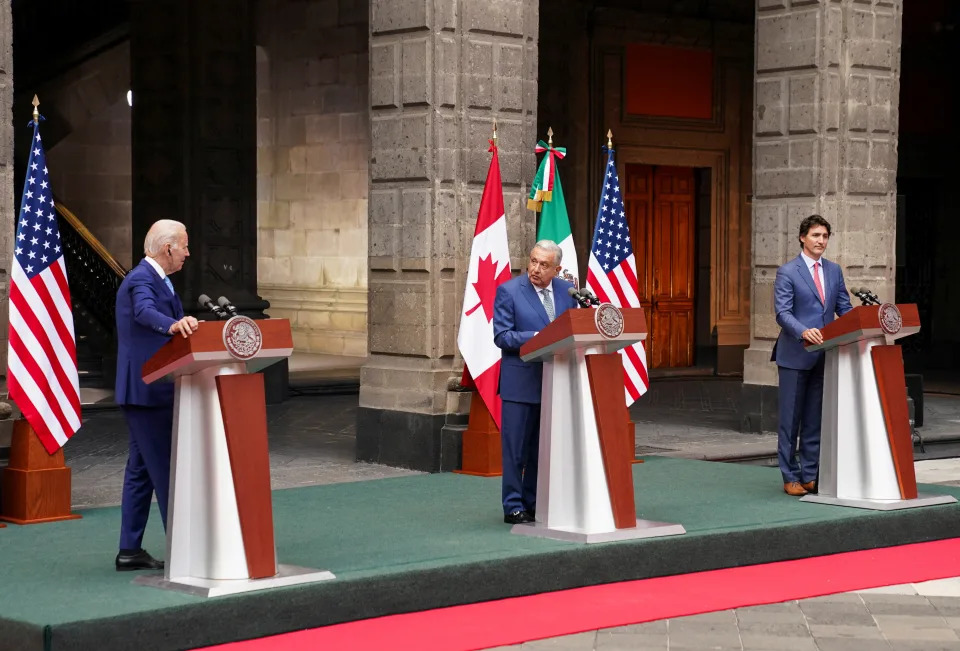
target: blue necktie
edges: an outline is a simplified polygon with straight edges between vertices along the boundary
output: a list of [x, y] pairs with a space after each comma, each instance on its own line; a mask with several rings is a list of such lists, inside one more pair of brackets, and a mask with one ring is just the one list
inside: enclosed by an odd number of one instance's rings
[[164, 278], [163, 279], [171, 294], [175, 294], [174, 288], [172, 283], [168, 276], [164, 276]]

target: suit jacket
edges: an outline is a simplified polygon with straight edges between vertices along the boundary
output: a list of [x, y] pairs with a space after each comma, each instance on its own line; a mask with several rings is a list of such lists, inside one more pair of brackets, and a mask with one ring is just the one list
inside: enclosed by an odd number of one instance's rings
[[[493, 321], [495, 344], [502, 350], [499, 390], [502, 399], [515, 402], [539, 404], [541, 400], [542, 362], [523, 362], [518, 355], [520, 347], [549, 324], [549, 319], [540, 297], [526, 273], [499, 286], [496, 293]], [[566, 293], [572, 284], [555, 276], [551, 283], [556, 317], [577, 305], [575, 300]]]
[[783, 367], [795, 369], [811, 369], [817, 362], [824, 352], [807, 352], [802, 342], [802, 331], [811, 328], [822, 329], [826, 324], [832, 322], [836, 315], [841, 316], [852, 309], [840, 266], [821, 257], [824, 280], [825, 301], [821, 302], [812, 274], [802, 256], [798, 256], [778, 269], [775, 282], [775, 309], [777, 322], [782, 328], [770, 359]]
[[126, 275], [118, 291], [116, 302], [116, 318], [118, 338], [118, 347], [115, 401], [121, 405], [164, 406], [173, 403], [174, 385], [168, 382], [144, 383], [141, 376], [143, 364], [172, 337], [168, 333], [171, 325], [183, 317], [184, 313], [180, 299], [172, 293], [154, 268], [144, 259]]

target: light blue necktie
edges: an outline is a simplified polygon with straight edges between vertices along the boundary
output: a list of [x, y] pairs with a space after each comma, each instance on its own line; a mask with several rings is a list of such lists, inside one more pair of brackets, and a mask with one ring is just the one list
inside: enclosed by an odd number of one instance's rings
[[550, 296], [550, 288], [544, 288], [542, 292], [542, 301], [549, 320], [551, 323], [555, 318], [555, 312], [553, 302]]
[[172, 283], [168, 276], [164, 276], [164, 278], [163, 279], [171, 294], [175, 294], [174, 288]]

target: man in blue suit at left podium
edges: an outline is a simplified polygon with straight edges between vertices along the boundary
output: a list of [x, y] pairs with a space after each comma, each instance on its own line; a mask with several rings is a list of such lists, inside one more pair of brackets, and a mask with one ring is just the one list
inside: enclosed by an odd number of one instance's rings
[[189, 337], [198, 327], [198, 319], [184, 314], [180, 299], [175, 293], [169, 276], [180, 270], [189, 254], [187, 233], [184, 224], [173, 220], [159, 220], [150, 227], [144, 242], [144, 259], [126, 275], [118, 291], [116, 302], [118, 348], [115, 402], [121, 406], [129, 431], [129, 452], [123, 484], [121, 534], [115, 565], [118, 571], [164, 568], [163, 561], [155, 560], [141, 545], [154, 491], [165, 529], [168, 496], [173, 420], [174, 385], [170, 383], [145, 384], [141, 375], [142, 365], [173, 336]]

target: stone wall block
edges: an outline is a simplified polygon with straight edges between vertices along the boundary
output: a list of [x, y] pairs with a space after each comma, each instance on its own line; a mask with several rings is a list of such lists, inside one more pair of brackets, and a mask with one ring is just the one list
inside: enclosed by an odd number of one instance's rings
[[872, 39], [851, 40], [848, 47], [849, 58], [853, 66], [877, 69], [893, 69], [895, 53], [899, 59], [899, 53], [889, 42]]
[[813, 68], [818, 64], [820, 25], [820, 13], [815, 10], [793, 12], [789, 15], [757, 16], [757, 72], [785, 69]]
[[785, 80], [778, 78], [757, 81], [756, 88], [757, 95], [756, 102], [756, 117], [755, 121], [756, 135], [764, 136], [773, 135], [784, 135], [783, 119], [785, 114], [784, 107], [784, 89]]
[[434, 74], [436, 89], [435, 101], [441, 107], [455, 107], [457, 103], [459, 86], [459, 75], [453, 73], [459, 66], [459, 56], [460, 50], [458, 41], [451, 37], [443, 36], [438, 39], [437, 56], [437, 64]]
[[789, 167], [790, 151], [789, 141], [774, 141], [772, 142], [758, 142], [756, 146], [756, 151], [755, 158], [758, 170], [770, 171], [776, 169], [783, 169]]
[[761, 198], [785, 197], [801, 195], [814, 195], [816, 186], [816, 170], [812, 169], [804, 170], [757, 171], [756, 180], [755, 196]]
[[757, 0], [757, 9], [760, 11], [776, 9], [782, 9], [787, 7], [787, 0]]
[[818, 130], [818, 124], [819, 112], [818, 108], [819, 90], [818, 77], [814, 75], [795, 76], [789, 79], [789, 112], [788, 126], [789, 132], [793, 134], [812, 133]]
[[399, 107], [399, 76], [397, 72], [399, 68], [400, 56], [399, 43], [385, 43], [381, 44], [370, 44], [370, 102], [372, 107]]
[[371, 2], [370, 29], [374, 35], [384, 32], [401, 31], [411, 31], [419, 29], [429, 29], [430, 25], [428, 21], [428, 2], [424, 0], [391, 0], [387, 2]]
[[[401, 228], [399, 224], [369, 224], [368, 253], [371, 258], [380, 259], [370, 265], [374, 268], [396, 270], [394, 259], [399, 256], [399, 236]], [[389, 257], [390, 261], [386, 261]]]
[[396, 189], [377, 189], [375, 188], [370, 191], [369, 200], [369, 213], [370, 223], [379, 225], [388, 224], [400, 224], [402, 221], [400, 210], [400, 191]]
[[430, 91], [430, 73], [432, 69], [431, 42], [427, 39], [418, 39], [403, 41], [402, 48], [401, 100], [404, 106], [429, 104], [431, 100]]
[[493, 42], [470, 40], [465, 45], [465, 52], [466, 56], [464, 77], [466, 85], [466, 99], [468, 107], [490, 109], [493, 105], [493, 87], [494, 83], [493, 52]]
[[819, 165], [818, 146], [819, 141], [815, 139], [808, 139], [804, 140], [791, 140], [789, 146], [789, 167], [796, 169], [811, 169]]
[[429, 115], [423, 114], [398, 117], [393, 116], [373, 120], [371, 126], [373, 142], [376, 146], [371, 161], [371, 174], [373, 180], [390, 179], [428, 179], [427, 163], [428, 165], [427, 136], [429, 128]]
[[825, 75], [822, 86], [823, 90], [821, 100], [823, 104], [824, 122], [824, 129], [828, 131], [837, 131], [840, 127], [840, 90], [841, 86], [839, 76], [835, 73], [829, 73]]
[[457, 25], [457, 21], [459, 5], [458, 0], [435, 0], [434, 6], [435, 8], [434, 21], [436, 27], [442, 30], [454, 30]]
[[482, 2], [470, 2], [464, 3], [464, 29], [469, 32], [479, 32], [522, 37], [524, 29], [524, 19], [523, 10], [525, 2], [521, 0], [486, 0]]

